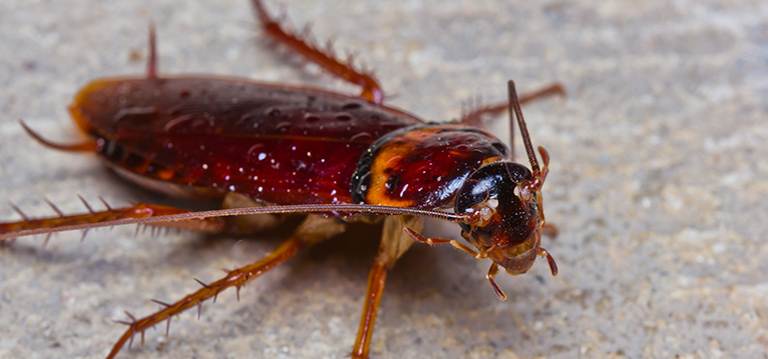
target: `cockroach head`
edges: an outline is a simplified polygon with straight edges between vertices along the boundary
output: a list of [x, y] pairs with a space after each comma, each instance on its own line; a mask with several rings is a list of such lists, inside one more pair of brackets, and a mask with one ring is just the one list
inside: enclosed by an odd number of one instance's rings
[[542, 223], [537, 195], [528, 194], [527, 186], [533, 181], [534, 177], [530, 170], [524, 166], [513, 162], [493, 162], [480, 167], [469, 176], [460, 190], [455, 205], [455, 213], [469, 215], [470, 221], [461, 224], [464, 237], [480, 251], [511, 274], [515, 275], [524, 273], [531, 268], [539, 251]]

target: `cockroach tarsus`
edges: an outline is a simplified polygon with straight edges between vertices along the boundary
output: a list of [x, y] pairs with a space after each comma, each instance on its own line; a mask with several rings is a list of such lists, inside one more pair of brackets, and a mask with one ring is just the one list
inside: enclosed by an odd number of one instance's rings
[[[546, 257], [553, 276], [558, 270], [550, 253], [540, 246], [541, 234], [554, 228], [545, 224], [541, 191], [548, 173], [549, 154], [539, 146], [540, 164], [519, 105], [539, 97], [564, 93], [559, 83], [519, 98], [512, 80], [508, 82], [509, 100], [506, 104], [476, 107], [452, 123], [430, 123], [402, 110], [384, 105], [385, 94], [374, 77], [284, 29], [281, 23], [269, 15], [259, 0], [251, 1], [266, 36], [335, 76], [362, 88], [359, 97], [309, 87], [261, 83], [239, 78], [211, 77], [162, 77], [158, 75], [155, 30], [150, 26], [147, 76], [101, 79], [89, 83], [76, 96], [70, 111], [76, 123], [92, 139], [82, 143], [58, 144], [45, 139], [22, 122], [23, 129], [42, 145], [62, 151], [96, 153], [118, 174], [144, 187], [168, 194], [223, 201], [222, 209], [196, 212], [184, 209], [141, 203], [126, 207], [95, 211], [88, 206], [88, 213], [68, 216], [49, 202], [58, 216], [33, 220], [12, 206], [22, 217], [22, 221], [0, 223], [0, 241], [23, 236], [52, 233], [129, 224], [175, 227], [212, 233], [227, 232], [246, 234], [269, 228], [282, 221], [278, 214], [309, 214], [290, 237], [260, 261], [232, 270], [219, 280], [202, 284], [200, 289], [173, 303], [152, 300], [163, 308], [150, 315], [121, 322], [129, 327], [113, 346], [106, 358], [114, 358], [123, 346], [145, 330], [193, 307], [200, 309], [203, 302], [231, 286], [240, 291], [241, 286], [291, 258], [297, 251], [344, 232], [346, 222], [385, 217], [381, 242], [369, 275], [364, 307], [351, 357], [367, 359], [374, 325], [388, 270], [412, 243], [449, 244], [480, 259], [492, 259], [486, 277], [499, 298], [507, 298], [494, 279], [501, 267], [514, 276], [528, 271], [538, 256]], [[481, 117], [507, 111], [519, 128], [531, 169], [511, 161], [513, 151], [481, 127]], [[426, 237], [419, 233], [425, 216], [457, 223], [467, 244], [453, 239]], [[453, 213], [440, 209], [453, 206]]]

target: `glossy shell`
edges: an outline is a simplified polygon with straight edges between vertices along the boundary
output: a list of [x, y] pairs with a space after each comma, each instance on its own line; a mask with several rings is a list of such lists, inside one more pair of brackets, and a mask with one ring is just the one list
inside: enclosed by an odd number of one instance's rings
[[350, 180], [361, 156], [372, 143], [384, 134], [421, 121], [416, 117], [395, 109], [371, 104], [362, 99], [317, 89], [271, 85], [239, 79], [216, 78], [129, 78], [100, 80], [87, 85], [77, 96], [70, 110], [78, 124], [85, 132], [101, 140], [100, 152], [120, 174], [145, 186], [161, 191], [198, 197], [216, 198], [230, 190], [258, 200], [274, 204], [347, 203], [351, 201]]
[[540, 236], [539, 209], [535, 199], [529, 203], [524, 202], [514, 193], [518, 184], [533, 177], [529, 169], [519, 164], [511, 162], [498, 162], [485, 165], [473, 173], [464, 183], [458, 194], [455, 205], [455, 213], [469, 213], [477, 210], [476, 204], [493, 208], [494, 214], [484, 226], [472, 226], [460, 222], [463, 231], [471, 236], [477, 243], [479, 248], [489, 254], [494, 262], [499, 264], [513, 274], [521, 274], [528, 270], [535, 260], [539, 247]]
[[389, 133], [378, 140], [366, 151], [352, 180], [352, 196], [355, 203], [421, 208], [440, 208], [452, 203], [459, 188], [470, 173], [486, 162], [506, 158], [508, 151], [504, 144], [486, 132], [478, 129], [456, 124], [425, 124], [406, 128]]

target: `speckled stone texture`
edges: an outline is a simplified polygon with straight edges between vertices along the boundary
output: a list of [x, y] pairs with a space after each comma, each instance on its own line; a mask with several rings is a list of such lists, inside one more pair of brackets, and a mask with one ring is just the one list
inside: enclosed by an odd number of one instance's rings
[[[362, 2], [285, 0], [266, 3], [274, 14], [283, 6], [295, 28], [311, 22], [317, 39], [333, 38], [338, 48], [356, 50], [367, 66], [375, 69], [393, 105], [437, 121], [458, 117], [462, 102], [478, 94], [488, 101], [504, 100], [507, 79], [515, 79], [523, 92], [559, 80], [567, 87], [568, 97], [543, 100], [524, 108], [535, 145], [545, 146], [552, 155], [551, 174], [545, 188], [547, 218], [561, 229], [559, 237], [543, 241], [559, 263], [561, 274], [551, 278], [544, 260], [522, 277], [499, 276], [510, 298], [501, 303], [483, 277], [489, 264], [448, 247], [415, 246], [391, 272], [372, 345], [372, 358], [760, 358], [768, 356], [768, 184], [768, 3], [759, 1], [453, 1]], [[48, 198], [67, 212], [82, 212], [77, 193], [96, 204], [100, 195], [115, 205], [132, 201], [173, 202], [124, 183], [104, 168], [94, 156], [61, 153], [41, 147], [22, 132], [18, 118], [56, 142], [81, 140], [66, 111], [71, 96], [91, 78], [144, 72], [148, 22], [157, 23], [161, 74], [201, 73], [243, 76], [261, 80], [305, 83], [354, 93], [355, 89], [281, 55], [260, 43], [247, 1], [36, 1], [4, 0], [0, 12], [0, 201], [13, 201], [33, 217], [53, 214], [42, 199]], [[218, 269], [244, 265], [268, 253], [286, 233], [270, 233], [256, 240], [177, 233], [150, 235], [129, 227], [90, 232], [83, 243], [78, 233], [56, 235], [44, 249], [41, 238], [25, 238], [0, 249], [0, 358], [103, 358], [124, 329], [111, 321], [127, 319], [123, 311], [145, 316], [159, 307], [148, 299], [172, 301], [197, 288], [194, 277], [210, 282], [223, 274]], [[199, 322], [191, 312], [173, 320], [168, 338], [162, 324], [118, 358], [345, 358], [353, 343], [368, 271], [376, 248], [377, 229], [361, 227], [344, 237], [321, 244], [244, 288], [238, 303], [233, 290], [204, 306]], [[459, 239], [457, 227], [432, 222], [426, 234]], [[493, 131], [505, 138], [507, 119], [495, 120]], [[0, 219], [18, 219], [8, 205], [0, 205]]]

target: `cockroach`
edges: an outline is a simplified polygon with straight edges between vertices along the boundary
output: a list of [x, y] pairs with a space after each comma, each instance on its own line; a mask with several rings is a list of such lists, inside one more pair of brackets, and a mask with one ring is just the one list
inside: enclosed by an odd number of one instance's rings
[[[196, 211], [144, 203], [75, 215], [66, 215], [52, 205], [58, 216], [47, 218], [0, 223], [0, 240], [38, 234], [129, 224], [184, 228], [203, 232], [248, 234], [272, 227], [281, 221], [280, 214], [308, 214], [291, 236], [263, 259], [228, 272], [225, 276], [172, 303], [162, 303], [163, 309], [144, 317], [124, 322], [128, 327], [106, 358], [114, 358], [123, 346], [145, 330], [203, 302], [232, 287], [236, 289], [294, 256], [298, 251], [342, 233], [347, 222], [384, 219], [382, 240], [370, 271], [362, 314], [351, 357], [366, 359], [388, 268], [416, 241], [433, 245], [447, 243], [476, 257], [492, 260], [486, 277], [496, 295], [503, 300], [506, 296], [494, 279], [501, 267], [514, 276], [527, 272], [539, 255], [547, 259], [553, 276], [558, 270], [552, 257], [540, 244], [542, 232], [551, 227], [545, 225], [541, 191], [548, 172], [549, 154], [539, 146], [540, 165], [519, 105], [535, 98], [564, 91], [558, 83], [526, 96], [518, 97], [514, 82], [508, 82], [509, 100], [506, 104], [474, 108], [457, 121], [446, 123], [425, 122], [417, 116], [384, 104], [385, 95], [375, 77], [286, 29], [282, 22], [270, 16], [260, 0], [252, 0], [254, 11], [266, 36], [339, 78], [363, 88], [358, 97], [316, 88], [263, 83], [241, 78], [211, 77], [166, 77], [158, 75], [155, 31], [151, 25], [147, 76], [97, 79], [78, 91], [70, 110], [76, 125], [91, 138], [78, 144], [58, 144], [45, 139], [22, 122], [25, 132], [45, 146], [62, 151], [95, 153], [118, 174], [141, 186], [175, 196], [223, 200], [222, 210]], [[481, 116], [508, 110], [520, 130], [531, 169], [512, 161], [512, 149], [481, 128]], [[420, 234], [422, 218], [434, 218], [457, 223], [467, 244], [456, 240], [427, 237]]]

